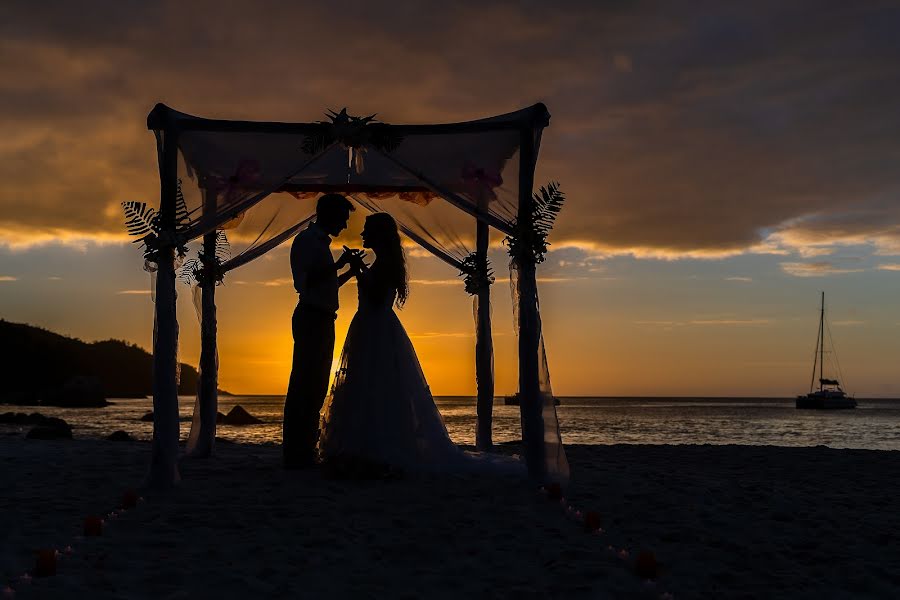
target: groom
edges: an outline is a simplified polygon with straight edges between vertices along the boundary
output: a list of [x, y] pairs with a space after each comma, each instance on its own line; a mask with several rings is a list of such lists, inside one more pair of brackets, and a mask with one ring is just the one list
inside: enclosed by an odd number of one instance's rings
[[[283, 467], [290, 469], [306, 468], [315, 465], [315, 451], [318, 434], [319, 416], [327, 391], [332, 362], [335, 339], [334, 323], [337, 315], [339, 287], [356, 274], [363, 253], [347, 249], [335, 263], [330, 250], [331, 237], [346, 229], [353, 206], [345, 196], [338, 194], [326, 194], [319, 198], [316, 209], [316, 220], [294, 238], [290, 258], [295, 289], [299, 295], [299, 301], [292, 318], [292, 330], [294, 343], [292, 368], [284, 408], [283, 433]], [[336, 273], [347, 265], [352, 267], [340, 275]]]

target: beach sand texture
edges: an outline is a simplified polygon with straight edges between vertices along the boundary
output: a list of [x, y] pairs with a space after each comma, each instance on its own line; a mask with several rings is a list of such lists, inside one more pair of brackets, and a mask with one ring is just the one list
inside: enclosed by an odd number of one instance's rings
[[[147, 442], [117, 443], [98, 440], [46, 441], [0, 438], [0, 540], [0, 576], [16, 584], [16, 598], [236, 598], [240, 597], [481, 598], [657, 598], [665, 591], [677, 598], [900, 598], [900, 518], [894, 506], [900, 490], [900, 452], [736, 446], [569, 446], [573, 477], [566, 500], [578, 509], [599, 511], [605, 534], [589, 535], [561, 504], [549, 501], [527, 483], [476, 476], [437, 476], [386, 481], [327, 480], [320, 471], [286, 472], [279, 467], [280, 447], [218, 444], [216, 458], [183, 462], [183, 483], [173, 492], [152, 496], [107, 523], [102, 537], [81, 539], [83, 517], [114, 510], [126, 489], [140, 482], [150, 456]], [[17, 577], [34, 566], [35, 550], [73, 545], [73, 554], [60, 557], [58, 575], [22, 584]], [[642, 549], [653, 551], [664, 567], [657, 583], [650, 587], [631, 572], [631, 560]], [[607, 545], [630, 550], [627, 561], [610, 554]]]

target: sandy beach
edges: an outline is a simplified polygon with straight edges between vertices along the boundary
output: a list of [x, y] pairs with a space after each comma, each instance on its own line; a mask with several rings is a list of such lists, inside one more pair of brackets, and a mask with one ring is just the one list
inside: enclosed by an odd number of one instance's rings
[[[221, 443], [214, 459], [182, 462], [183, 483], [173, 492], [146, 496], [136, 507], [107, 520], [102, 537], [81, 538], [84, 517], [107, 514], [119, 506], [124, 491], [139, 485], [149, 457], [149, 444], [85, 439], [49, 441], [0, 438], [2, 470], [0, 575], [15, 588], [15, 598], [385, 597], [588, 598], [741, 598], [894, 598], [900, 596], [900, 518], [893, 506], [900, 490], [898, 452], [739, 446], [568, 446], [573, 475], [564, 504], [550, 501], [527, 482], [471, 476], [437, 476], [371, 481], [327, 479], [321, 471], [285, 472], [279, 466], [279, 447]], [[34, 568], [37, 549], [61, 549], [56, 576], [22, 581], [21, 575]], [[633, 573], [634, 558], [640, 550], [652, 551], [662, 566], [653, 585]], [[569, 508], [600, 513], [604, 533], [588, 534]]]

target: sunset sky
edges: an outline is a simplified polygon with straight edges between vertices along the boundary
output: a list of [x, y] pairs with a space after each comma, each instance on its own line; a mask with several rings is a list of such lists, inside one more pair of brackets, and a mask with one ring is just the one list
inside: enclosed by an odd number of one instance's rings
[[[155, 141], [145, 118], [157, 101], [195, 115], [228, 119], [314, 121], [341, 107], [391, 123], [455, 122], [490, 116], [545, 102], [552, 116], [541, 146], [536, 183], [558, 180], [568, 197], [538, 278], [553, 388], [558, 395], [791, 396], [807, 390], [815, 345], [819, 293], [824, 290], [846, 390], [859, 396], [900, 396], [900, 9], [893, 1], [607, 2], [325, 2], [108, 2], [3, 2], [0, 15], [0, 316], [88, 340], [118, 338], [150, 348], [153, 309], [140, 251], [125, 234], [120, 204], [124, 199], [159, 203]], [[218, 294], [220, 386], [235, 393], [284, 393], [290, 365], [290, 317], [295, 301], [286, 246], [230, 274]], [[411, 296], [401, 313], [435, 394], [471, 394], [474, 390], [474, 342], [471, 300], [453, 269], [418, 252], [410, 254]], [[515, 391], [516, 357], [504, 250], [491, 253], [497, 275], [493, 310], [498, 394]], [[179, 285], [180, 359], [196, 365], [200, 336], [186, 286]], [[355, 305], [353, 285], [342, 290], [337, 354]], [[350, 232], [362, 229], [356, 214]]]

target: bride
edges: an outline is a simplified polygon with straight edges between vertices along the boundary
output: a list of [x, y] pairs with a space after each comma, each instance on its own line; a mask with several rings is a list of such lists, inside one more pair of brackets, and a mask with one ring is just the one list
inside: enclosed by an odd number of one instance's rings
[[358, 288], [358, 309], [350, 324], [332, 391], [322, 410], [318, 451], [324, 463], [352, 463], [385, 466], [416, 471], [467, 470], [489, 462], [497, 463], [496, 458], [465, 453], [452, 442], [434, 401], [411, 341], [393, 310], [393, 304], [401, 309], [408, 297], [408, 279], [405, 260], [396, 223], [388, 213], [376, 213], [367, 218], [361, 235], [363, 246], [375, 252], [376, 259], [369, 269], [359, 261]]

